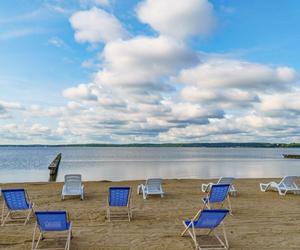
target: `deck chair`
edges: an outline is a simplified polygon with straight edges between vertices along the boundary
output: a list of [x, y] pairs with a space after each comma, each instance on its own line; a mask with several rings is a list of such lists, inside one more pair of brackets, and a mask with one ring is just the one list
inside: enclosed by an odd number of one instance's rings
[[130, 203], [131, 191], [131, 187], [109, 187], [109, 191], [107, 205], [107, 213], [106, 218], [107, 216], [108, 221], [111, 221], [111, 218], [115, 218], [120, 219], [125, 215], [128, 220], [129, 221], [130, 221], [132, 217], [132, 213]]
[[66, 196], [80, 196], [81, 200], [85, 199], [84, 198], [84, 186], [82, 183], [80, 174], [68, 174], [70, 175], [65, 175], [64, 180], [65, 178], [65, 182], [62, 190], [62, 194], [61, 197], [63, 201], [65, 197]]
[[[32, 245], [32, 250], [39, 249], [38, 246], [41, 240], [45, 239], [46, 234], [48, 235], [52, 233], [60, 234], [64, 234], [64, 237], [67, 237], [65, 247], [59, 248], [54, 248], [57, 249], [63, 249], [68, 250], [70, 247], [70, 243], [72, 236], [72, 222], [69, 221], [67, 212], [65, 211], [37, 211], [36, 213], [35, 211], [36, 220], [36, 224], [33, 232]], [[38, 238], [36, 243], [35, 244], [35, 239], [38, 232], [39, 232]], [[47, 248], [50, 249], [54, 249], [52, 248]], [[46, 248], [41, 248], [44, 249]]]
[[137, 193], [140, 194], [142, 191], [143, 195], [143, 198], [146, 199], [148, 195], [160, 195], [162, 199], [164, 195], [164, 194], [161, 183], [162, 183], [162, 179], [158, 178], [153, 178], [151, 179], [147, 179], [144, 186], [144, 184], [142, 184], [138, 185], [137, 189]]
[[[216, 184], [230, 184], [229, 194], [232, 196], [237, 196], [237, 191], [233, 184], [233, 182], [234, 178], [232, 177], [221, 177]], [[210, 183], [206, 184], [202, 184], [201, 188], [202, 192], [207, 192], [209, 191], [211, 187], [214, 183]]]
[[232, 211], [230, 199], [228, 194], [229, 190], [230, 184], [213, 184], [211, 187], [210, 191], [206, 197], [202, 199], [204, 206], [203, 208], [206, 208], [211, 209], [213, 205], [218, 204], [219, 204], [222, 209], [226, 200], [228, 205], [228, 207], [231, 215], [232, 213]]
[[[209, 249], [228, 249], [229, 247], [225, 227], [223, 221], [229, 211], [226, 209], [217, 209], [213, 210], [201, 210], [197, 213], [193, 219], [183, 221], [185, 229], [180, 236], [184, 236], [187, 231], [195, 243], [196, 249], [202, 249], [200, 250]], [[208, 231], [206, 235], [214, 234], [212, 235], [217, 239], [220, 244], [216, 245], [200, 245], [197, 240], [196, 229]], [[216, 229], [220, 226], [218, 225], [222, 226], [222, 234], [216, 232]]]
[[266, 183], [268, 184], [260, 183], [260, 190], [263, 192], [265, 192], [269, 190], [278, 191], [279, 195], [286, 195], [287, 192], [291, 192], [295, 194], [300, 194], [300, 189], [295, 182], [297, 178], [300, 178], [297, 176], [286, 176], [278, 183], [274, 182]]
[[[24, 224], [25, 226], [27, 222], [28, 222], [33, 211], [34, 205], [30, 200], [27, 193], [24, 189], [3, 189], [1, 190], [4, 201], [3, 204], [1, 220], [1, 226], [4, 226], [9, 216], [12, 221], [16, 221], [25, 219]], [[25, 216], [19, 217], [12, 216], [16, 213], [21, 213], [25, 213]]]

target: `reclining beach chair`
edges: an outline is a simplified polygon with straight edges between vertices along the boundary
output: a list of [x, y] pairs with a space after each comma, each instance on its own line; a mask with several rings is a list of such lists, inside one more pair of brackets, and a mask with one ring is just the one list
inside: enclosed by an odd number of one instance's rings
[[[193, 219], [183, 221], [185, 229], [180, 236], [184, 236], [187, 231], [195, 243], [196, 249], [228, 249], [229, 247], [228, 241], [227, 239], [225, 227], [223, 221], [229, 211], [226, 209], [218, 209], [214, 210], [200, 210]], [[208, 231], [206, 235], [214, 234], [212, 235], [217, 239], [220, 244], [216, 245], [210, 244], [212, 245], [200, 245], [197, 240], [195, 229], [204, 230]], [[222, 234], [215, 232], [219, 225], [222, 226]]]
[[[36, 219], [36, 224], [33, 233], [32, 246], [32, 250], [37, 249], [39, 244], [41, 240], [45, 239], [45, 236], [50, 234], [52, 233], [56, 233], [56, 237], [58, 233], [64, 234], [64, 237], [67, 237], [65, 247], [61, 248], [50, 248], [53, 249], [63, 249], [68, 250], [70, 247], [70, 243], [72, 236], [72, 222], [69, 221], [67, 212], [65, 211], [37, 211], [36, 213], [35, 211]], [[39, 231], [39, 232], [38, 238], [36, 243], [35, 245], [36, 232]]]
[[62, 194], [61, 196], [63, 201], [65, 197], [66, 196], [80, 196], [81, 200], [85, 199], [84, 198], [84, 186], [82, 183], [80, 174], [72, 174], [68, 175], [65, 175], [65, 182], [62, 190]]
[[143, 198], [146, 199], [148, 195], [160, 195], [162, 199], [164, 195], [164, 194], [161, 183], [162, 183], [162, 179], [158, 178], [154, 178], [150, 179], [147, 179], [144, 186], [144, 184], [142, 184], [138, 185], [137, 192], [139, 195], [141, 191], [143, 194]]
[[286, 195], [287, 192], [291, 192], [295, 194], [300, 194], [300, 189], [295, 182], [297, 178], [300, 178], [297, 176], [286, 176], [278, 183], [274, 182], [266, 183], [268, 184], [260, 183], [260, 190], [263, 192], [265, 192], [269, 190], [278, 191], [279, 195]]
[[[221, 177], [216, 184], [230, 184], [229, 194], [232, 196], [237, 196], [237, 191], [233, 185], [233, 180], [235, 179], [232, 177]], [[206, 184], [202, 184], [201, 188], [202, 192], [207, 192], [209, 191], [211, 187], [214, 183], [210, 183]]]
[[[10, 217], [11, 220], [16, 221], [25, 219], [24, 224], [25, 226], [27, 222], [28, 222], [33, 211], [34, 205], [34, 203], [30, 202], [27, 192], [23, 189], [3, 189], [1, 190], [4, 201], [3, 204], [1, 220], [1, 226], [4, 226], [7, 219]], [[24, 212], [26, 216], [20, 217], [14, 217], [13, 214], [17, 213], [21, 213], [19, 212]]]
[[229, 191], [230, 184], [213, 184], [211, 187], [210, 191], [206, 197], [202, 199], [204, 206], [203, 208], [206, 208], [211, 209], [213, 204], [219, 204], [222, 209], [226, 200], [227, 201], [230, 214], [232, 214], [231, 202], [230, 201], [228, 193]]
[[108, 201], [107, 204], [107, 214], [106, 216], [109, 222], [110, 220], [111, 222], [111, 218], [116, 218], [121, 219], [125, 215], [128, 220], [130, 221], [132, 217], [132, 213], [130, 204], [131, 188], [129, 187], [109, 187]]

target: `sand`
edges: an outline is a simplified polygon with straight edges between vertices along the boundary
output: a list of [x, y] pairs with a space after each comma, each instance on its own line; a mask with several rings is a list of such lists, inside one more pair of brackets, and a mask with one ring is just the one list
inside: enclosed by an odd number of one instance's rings
[[[68, 198], [64, 201], [59, 200], [63, 183], [44, 184], [40, 183], [20, 184], [2, 184], [1, 188], [18, 187], [25, 187], [31, 199], [35, 202], [37, 210], [67, 210], [73, 223], [73, 238], [71, 242], [71, 249], [194, 249], [194, 245], [190, 237], [179, 237], [183, 229], [182, 220], [192, 217], [202, 206], [201, 199], [205, 194], [200, 191], [200, 184], [209, 182], [205, 180], [164, 180], [163, 185], [166, 194], [163, 199], [153, 196], [144, 201], [141, 195], [136, 194], [137, 185], [144, 181], [108, 182], [85, 182], [86, 198], [83, 202], [78, 198]], [[269, 179], [242, 179], [234, 181], [239, 196], [231, 198], [233, 212], [233, 216], [228, 216], [225, 221], [229, 241], [230, 249], [300, 249], [300, 195], [292, 195], [280, 196], [274, 192], [262, 193], [259, 189], [259, 182], [269, 182]], [[107, 190], [109, 186], [125, 186], [132, 186], [133, 218], [132, 222], [120, 221], [109, 222], [105, 220], [105, 210], [107, 199]], [[18, 225], [12, 225], [0, 227], [0, 249], [30, 249], [35, 220], [33, 217], [26, 226]], [[63, 240], [50, 241], [45, 240], [41, 246], [46, 247], [53, 246], [57, 247], [65, 245]]]

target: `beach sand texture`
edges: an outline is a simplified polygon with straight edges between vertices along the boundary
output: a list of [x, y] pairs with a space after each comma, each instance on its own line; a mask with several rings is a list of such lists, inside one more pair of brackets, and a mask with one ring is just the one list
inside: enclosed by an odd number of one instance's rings
[[[179, 237], [184, 228], [181, 220], [193, 217], [202, 206], [201, 199], [205, 194], [200, 191], [201, 184], [209, 182], [208, 180], [165, 180], [162, 185], [166, 194], [162, 199], [158, 196], [152, 196], [143, 201], [142, 195], [136, 195], [136, 187], [144, 181], [100, 182], [85, 182], [86, 198], [83, 202], [78, 198], [68, 198], [64, 201], [59, 200], [63, 183], [43, 184], [36, 183], [24, 184], [2, 184], [1, 188], [11, 188], [24, 187], [28, 192], [31, 199], [36, 205], [36, 210], [67, 210], [73, 223], [73, 238], [71, 242], [71, 249], [195, 249], [191, 237]], [[269, 179], [241, 179], [234, 182], [239, 196], [231, 198], [233, 212], [233, 216], [227, 216], [225, 222], [230, 249], [300, 249], [300, 196], [289, 194], [285, 196], [280, 196], [275, 192], [260, 193], [259, 182], [269, 182]], [[132, 222], [124, 221], [107, 222], [105, 218], [108, 186], [132, 186], [132, 194], [133, 218]], [[32, 234], [35, 221], [33, 217], [26, 226], [18, 225], [12, 225], [0, 227], [0, 249], [31, 249]], [[40, 247], [55, 247], [64, 246], [64, 240], [45, 240]]]

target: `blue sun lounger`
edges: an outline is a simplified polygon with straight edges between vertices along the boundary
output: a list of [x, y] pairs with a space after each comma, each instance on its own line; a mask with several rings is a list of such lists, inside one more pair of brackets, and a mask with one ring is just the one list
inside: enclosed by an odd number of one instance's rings
[[[3, 204], [1, 220], [1, 226], [4, 226], [6, 221], [10, 216], [10, 220], [17, 221], [21, 219], [25, 219], [24, 226], [28, 222], [33, 211], [34, 205], [34, 203], [30, 202], [27, 192], [23, 189], [22, 188], [20, 189], [3, 189], [1, 190], [4, 201]], [[26, 212], [27, 214], [23, 217], [13, 217], [13, 214], [17, 212]]]
[[107, 204], [107, 218], [110, 222], [112, 217], [118, 218], [123, 217], [121, 216], [125, 214], [124, 212], [124, 208], [126, 209], [126, 214], [128, 218], [129, 222], [130, 221], [132, 217], [132, 213], [130, 204], [131, 188], [129, 187], [109, 187], [108, 201]]
[[[54, 233], [52, 232], [59, 233], [64, 233], [67, 238], [66, 243], [64, 248], [60, 248], [67, 250], [70, 248], [70, 243], [72, 235], [72, 222], [69, 221], [67, 212], [65, 211], [37, 211], [35, 212], [36, 218], [36, 223], [33, 234], [32, 245], [32, 250], [38, 249], [38, 246], [41, 240], [45, 239], [45, 234]], [[35, 240], [37, 229], [39, 230], [39, 235], [37, 241], [35, 245]], [[59, 248], [55, 248], [55, 249], [59, 249]]]
[[228, 194], [230, 189], [230, 184], [213, 184], [208, 195], [202, 199], [204, 206], [203, 208], [206, 208], [211, 209], [213, 204], [220, 204], [220, 206], [222, 209], [226, 200], [227, 202], [230, 213], [232, 212], [230, 199]]
[[[200, 210], [195, 216], [192, 220], [187, 220], [183, 221], [185, 229], [180, 236], [184, 236], [187, 231], [195, 244], [196, 249], [202, 249], [200, 250], [209, 249], [228, 249], [229, 247], [225, 227], [223, 221], [228, 214], [229, 210], [225, 209], [219, 209], [211, 210], [205, 209], [207, 210]], [[196, 229], [203, 230], [207, 231], [206, 235], [212, 234], [217, 239], [220, 244], [216, 245], [210, 244], [212, 245], [200, 245], [197, 240]], [[220, 226], [222, 226], [222, 233], [217, 233], [216, 230]]]

